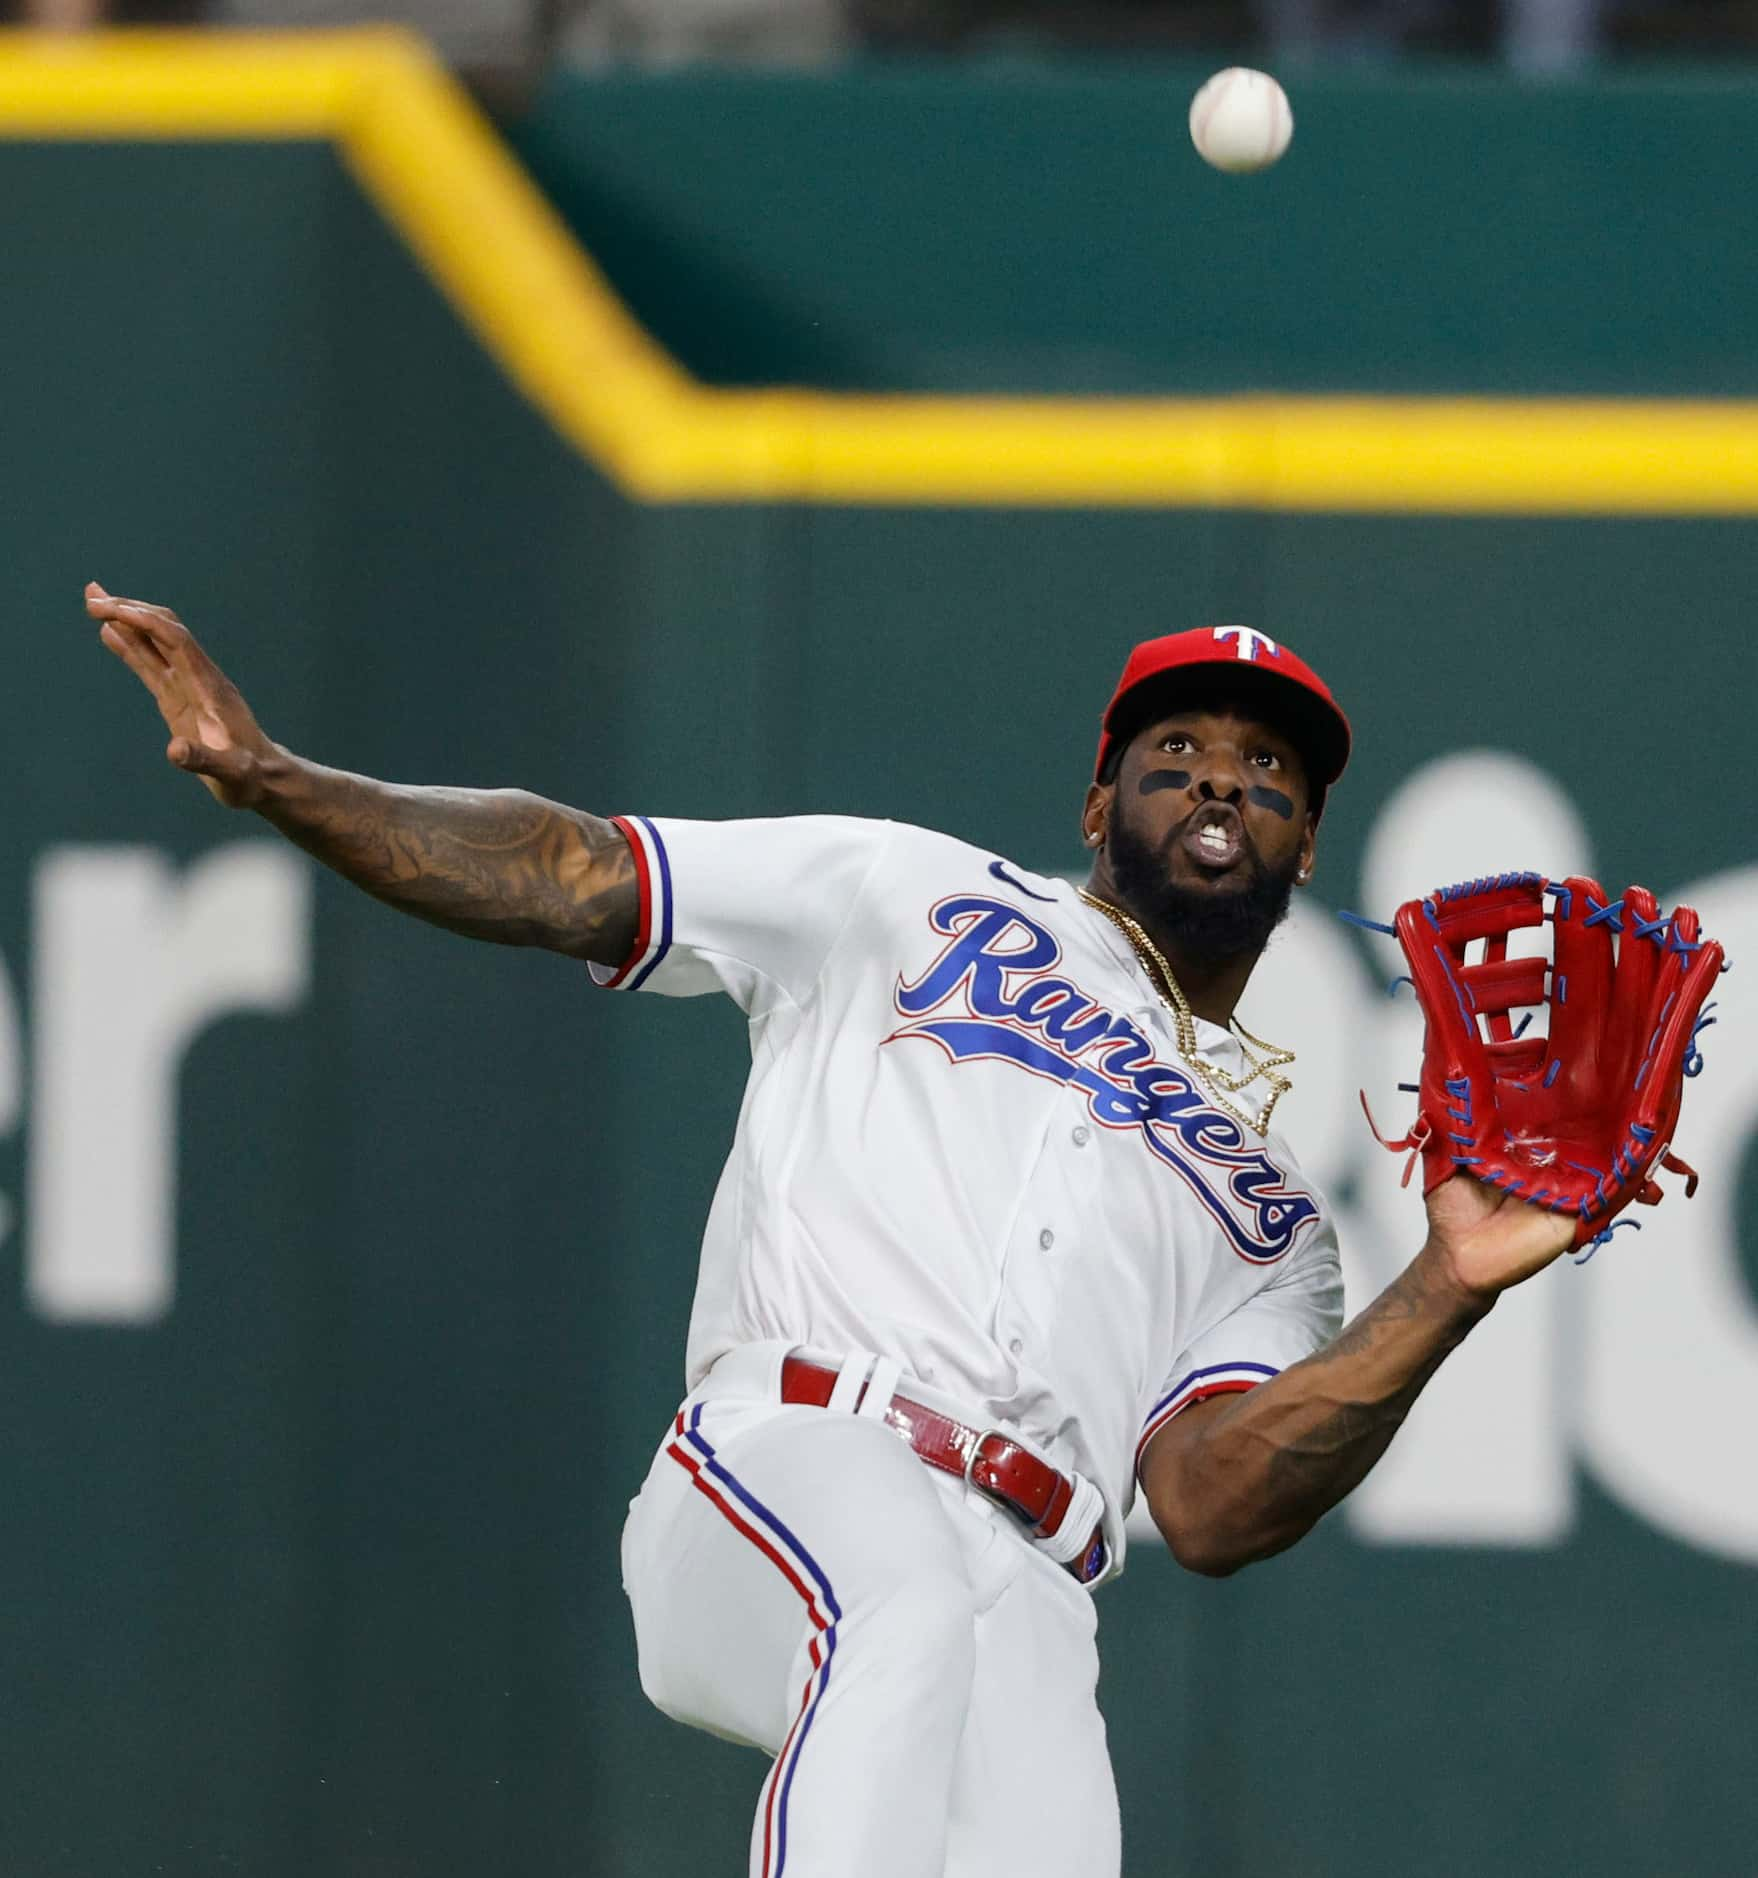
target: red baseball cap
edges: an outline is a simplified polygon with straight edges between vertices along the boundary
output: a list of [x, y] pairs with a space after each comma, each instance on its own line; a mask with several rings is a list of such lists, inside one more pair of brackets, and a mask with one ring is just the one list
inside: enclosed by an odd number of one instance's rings
[[1262, 632], [1238, 624], [1193, 629], [1145, 641], [1134, 647], [1103, 716], [1094, 777], [1100, 779], [1118, 738], [1132, 734], [1127, 703], [1140, 688], [1178, 670], [1221, 669], [1237, 676], [1245, 692], [1261, 688], [1266, 702], [1299, 746], [1315, 793], [1320, 793], [1343, 772], [1351, 747], [1351, 727], [1326, 685], [1300, 657]]

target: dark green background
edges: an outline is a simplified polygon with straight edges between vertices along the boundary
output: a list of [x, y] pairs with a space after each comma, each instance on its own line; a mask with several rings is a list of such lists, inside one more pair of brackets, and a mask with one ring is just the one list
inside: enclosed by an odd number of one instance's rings
[[1212, 67], [1118, 63], [1080, 66], [866, 67], [832, 83], [768, 73], [553, 78], [514, 141], [646, 323], [700, 375], [721, 383], [803, 380], [844, 389], [1136, 392], [1260, 388], [1751, 396], [1758, 387], [1752, 332], [1758, 261], [1744, 201], [1749, 152], [1758, 144], [1758, 88], [1745, 79], [1682, 78], [1526, 87], [1475, 73], [1401, 77], [1284, 71], [1297, 115], [1292, 157], [1261, 176], [1224, 177], [1197, 161], [1186, 132], [1188, 98]]
[[[1326, 817], [1327, 875], [1344, 903], [1375, 802], [1435, 749], [1485, 741], [1537, 749], [1586, 810], [1606, 872], [1685, 876], [1752, 859], [1750, 826], [1713, 789], [1748, 734], [1758, 530], [1746, 523], [630, 506], [516, 398], [323, 148], [0, 146], [6, 405], [0, 460], [13, 811], [0, 826], [0, 952], [28, 1010], [30, 869], [51, 843], [144, 841], [185, 859], [250, 830], [163, 767], [152, 708], [82, 626], [81, 581], [166, 599], [202, 631], [277, 736], [314, 756], [401, 779], [520, 784], [598, 809], [715, 815], [836, 808], [940, 824], [1042, 866], [1070, 866], [1097, 708], [1133, 639], [1198, 619], [1247, 618], [1296, 641], [1352, 706], [1360, 756]], [[666, 1723], [640, 1700], [616, 1560], [620, 1518], [677, 1395], [696, 1240], [742, 1083], [743, 1029], [731, 1006], [593, 997], [578, 967], [448, 940], [324, 882], [318, 887], [312, 1000], [289, 1018], [229, 1020], [200, 1036], [182, 1072], [178, 1303], [157, 1327], [77, 1329], [31, 1318], [17, 1279], [27, 1219], [0, 1243], [0, 1870], [12, 1877], [737, 1873], [761, 1762]], [[705, 372], [865, 385], [1753, 390], [1754, 219], [1708, 159], [1758, 126], [1758, 92], [1715, 87], [1542, 96], [1473, 85], [1314, 87], [1298, 96], [1302, 163], [1241, 186], [1197, 174], [1182, 141], [1183, 77], [610, 80], [559, 91], [522, 134], [647, 318]], [[1592, 1495], [1568, 1545], [1530, 1554], [1366, 1549], [1335, 1522], [1290, 1556], [1217, 1586], [1144, 1554], [1104, 1601], [1105, 1684], [1133, 1878], [1210, 1874], [1747, 1873], [1758, 1837], [1752, 1572], [1671, 1543]], [[0, 1191], [21, 1191], [22, 1136], [0, 1142]]]

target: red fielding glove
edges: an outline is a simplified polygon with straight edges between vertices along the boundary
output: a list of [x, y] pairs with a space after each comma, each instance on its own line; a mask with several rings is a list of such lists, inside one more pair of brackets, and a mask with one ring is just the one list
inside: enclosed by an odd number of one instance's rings
[[[1721, 946], [1700, 936], [1697, 913], [1684, 905], [1663, 919], [1652, 892], [1635, 886], [1613, 902], [1591, 878], [1508, 873], [1445, 888], [1399, 907], [1394, 923], [1427, 1024], [1417, 1118], [1405, 1140], [1385, 1144], [1422, 1153], [1425, 1193], [1462, 1172], [1526, 1200], [1578, 1218], [1575, 1244], [1602, 1243], [1630, 1201], [1659, 1202], [1655, 1164], [1687, 1176], [1687, 1198], [1698, 1176], [1672, 1152], [1685, 1078], [1703, 1067], [1694, 1039], [1713, 1020], [1704, 1004], [1725, 962]], [[1553, 958], [1508, 956], [1509, 934], [1549, 922], [1554, 929]], [[1547, 1014], [1544, 1030], [1514, 1025], [1508, 1013], [1526, 1006]], [[1466, 964], [1467, 945], [1485, 941], [1480, 960]]]

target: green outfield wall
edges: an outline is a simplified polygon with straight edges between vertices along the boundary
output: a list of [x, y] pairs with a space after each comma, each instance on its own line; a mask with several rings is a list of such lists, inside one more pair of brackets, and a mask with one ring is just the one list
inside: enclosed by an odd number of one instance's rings
[[646, 325], [697, 373], [716, 384], [802, 382], [847, 390], [1130, 394], [1257, 390], [1752, 397], [1758, 388], [1749, 324], [1758, 289], [1758, 252], [1744, 239], [1728, 158], [1758, 137], [1758, 92], [1746, 80], [1703, 77], [1524, 87], [1467, 69], [1409, 76], [1286, 71], [1298, 122], [1290, 159], [1249, 180], [1208, 171], [1189, 146], [1186, 101], [1213, 65], [998, 62], [976, 80], [958, 66], [870, 66], [829, 82], [785, 73], [554, 76], [513, 140]]
[[[271, 734], [320, 759], [405, 780], [520, 784], [596, 809], [718, 816], [828, 809], [925, 821], [1047, 870], [1080, 866], [1077, 817], [1099, 706], [1132, 640], [1193, 621], [1249, 620], [1323, 669], [1356, 720], [1358, 757], [1327, 812], [1313, 902], [1271, 951], [1244, 1015], [1302, 1052], [1290, 1128], [1340, 1209], [1357, 1302], [1419, 1242], [1420, 1213], [1350, 1112], [1362, 1084], [1393, 1114], [1417, 1041], [1384, 957], [1325, 916], [1500, 865], [1580, 867], [1694, 896], [1740, 966], [1758, 971], [1758, 865], [1749, 758], [1758, 526], [1743, 519], [636, 502], [521, 399], [324, 140], [0, 141], [5, 354], [0, 496], [13, 810], [0, 825], [0, 1741], [0, 1872], [10, 1877], [659, 1878], [740, 1871], [760, 1759], [669, 1725], [641, 1701], [617, 1562], [619, 1522], [676, 1399], [698, 1233], [735, 1114], [746, 1042], [730, 1004], [601, 997], [574, 965], [454, 941], [360, 899], [166, 768], [155, 714], [82, 623], [83, 580], [174, 603], [242, 684]], [[704, 375], [965, 390], [1321, 389], [1722, 396], [1751, 393], [1758, 224], [1737, 188], [1667, 186], [1679, 152], [1758, 116], [1758, 88], [1314, 87], [1286, 173], [1244, 185], [1238, 222], [1181, 148], [1184, 77], [612, 78], [556, 89], [517, 136], [640, 313]], [[1102, 1602], [1103, 1692], [1123, 1796], [1128, 1878], [1746, 1874], [1758, 1836], [1758, 1484], [1749, 1450], [1758, 1415], [1758, 1011], [1737, 968], [1679, 1139], [1704, 1190], [1501, 1305], [1364, 1491], [1296, 1552], [1221, 1584], [1184, 1576], [1146, 1539]], [[1105, 254], [1115, 287], [1041, 258]]]

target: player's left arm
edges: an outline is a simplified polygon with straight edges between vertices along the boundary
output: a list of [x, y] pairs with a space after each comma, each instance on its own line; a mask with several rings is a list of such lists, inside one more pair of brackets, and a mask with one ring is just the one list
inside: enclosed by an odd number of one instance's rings
[[1180, 1564], [1207, 1575], [1222, 1576], [1293, 1545], [1358, 1484], [1379, 1460], [1427, 1382], [1506, 1290], [1552, 1263], [1573, 1241], [1575, 1219], [1542, 1211], [1467, 1178], [1455, 1176], [1428, 1196], [1429, 1238], [1407, 1269], [1325, 1347], [1252, 1390], [1195, 1403], [1160, 1428], [1143, 1453], [1138, 1473], [1152, 1516]]

